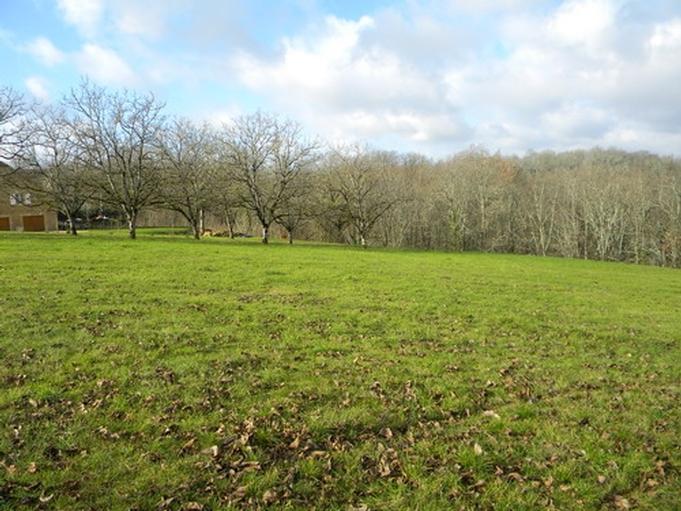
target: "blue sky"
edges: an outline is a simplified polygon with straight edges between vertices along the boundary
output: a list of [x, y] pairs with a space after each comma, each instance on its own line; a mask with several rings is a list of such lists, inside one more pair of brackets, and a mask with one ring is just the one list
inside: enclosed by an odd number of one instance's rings
[[167, 102], [169, 112], [216, 123], [261, 108], [299, 120], [308, 131], [332, 142], [361, 140], [382, 148], [444, 156], [476, 144], [509, 153], [548, 149], [560, 150], [600, 145], [673, 154], [681, 154], [681, 32], [681, 2], [674, 0], [411, 0], [396, 1], [318, 0], [271, 1], [202, 0], [0, 0], [0, 85], [9, 85], [42, 101], [55, 102], [83, 77], [113, 88], [125, 87], [154, 93]]

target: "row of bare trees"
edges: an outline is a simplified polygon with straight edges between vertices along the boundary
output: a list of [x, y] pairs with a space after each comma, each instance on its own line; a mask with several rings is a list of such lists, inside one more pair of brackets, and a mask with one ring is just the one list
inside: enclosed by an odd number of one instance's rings
[[165, 116], [165, 106], [151, 95], [110, 91], [84, 82], [55, 106], [27, 105], [14, 90], [0, 89], [0, 159], [12, 163], [13, 173], [3, 177], [11, 183], [31, 190], [39, 200], [61, 212], [75, 235], [77, 214], [88, 204], [99, 204], [120, 212], [133, 239], [143, 210], [163, 208], [183, 216], [196, 239], [202, 237], [208, 217], [221, 223], [231, 236], [257, 225], [266, 244], [274, 225], [285, 232], [292, 243], [294, 237], [356, 244], [365, 247], [371, 243], [386, 246], [465, 251], [492, 251], [627, 261], [681, 267], [681, 162], [652, 154], [596, 149], [586, 151], [531, 153], [523, 157], [507, 157], [474, 148], [437, 162], [420, 155], [375, 151], [359, 146], [325, 149], [320, 143], [307, 137], [297, 123], [262, 113], [244, 116], [220, 128]]
[[195, 237], [200, 238], [207, 212], [220, 213], [233, 230], [237, 209], [244, 209], [257, 218], [261, 225], [263, 242], [268, 242], [270, 227], [275, 223], [288, 226], [292, 234], [298, 223], [294, 218], [302, 197], [307, 192], [306, 177], [319, 159], [319, 145], [305, 138], [298, 124], [261, 113], [243, 117], [219, 130], [182, 119], [169, 119], [164, 114], [164, 105], [152, 96], [126, 92], [112, 92], [85, 82], [56, 106], [34, 106], [27, 109], [18, 95], [6, 89], [2, 103], [7, 111], [6, 122], [0, 125], [2, 157], [13, 164], [13, 171], [4, 178], [14, 185], [30, 189], [38, 200], [60, 211], [67, 218], [71, 233], [76, 234], [74, 218], [86, 202], [95, 201], [120, 211], [128, 225], [130, 237], [135, 238], [140, 213], [145, 209], [162, 207], [180, 213], [188, 222]]

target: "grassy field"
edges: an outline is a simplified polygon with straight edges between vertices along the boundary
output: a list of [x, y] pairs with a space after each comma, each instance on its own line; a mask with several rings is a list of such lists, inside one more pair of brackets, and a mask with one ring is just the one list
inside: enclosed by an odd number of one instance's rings
[[681, 271], [650, 267], [519, 256], [382, 251], [318, 245], [261, 245], [254, 241], [202, 240], [142, 231], [134, 243], [111, 231], [80, 236], [4, 234], [0, 242], [0, 509], [252, 509], [259, 508], [367, 510], [429, 509], [681, 509]]

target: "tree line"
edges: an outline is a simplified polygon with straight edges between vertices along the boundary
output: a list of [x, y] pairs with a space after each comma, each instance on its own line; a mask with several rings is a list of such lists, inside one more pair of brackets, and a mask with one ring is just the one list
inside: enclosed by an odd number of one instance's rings
[[262, 112], [241, 116], [220, 128], [166, 115], [165, 105], [152, 95], [108, 90], [85, 81], [54, 105], [28, 105], [19, 94], [8, 88], [0, 89], [0, 160], [9, 161], [12, 169], [2, 179], [30, 190], [38, 201], [59, 211], [66, 218], [70, 233], [76, 234], [76, 218], [85, 206], [95, 204], [118, 211], [127, 224], [130, 237], [135, 238], [141, 211], [162, 208], [181, 214], [198, 240], [204, 232], [207, 215], [218, 218], [232, 238], [242, 228], [258, 224], [263, 243], [267, 243], [275, 225], [293, 242], [294, 237], [351, 244], [462, 251], [503, 252], [613, 260], [681, 267], [681, 164], [676, 158], [608, 149], [529, 153], [524, 156], [506, 156], [475, 147], [438, 161], [420, 155], [373, 150], [361, 144], [331, 147], [307, 136], [298, 123]]

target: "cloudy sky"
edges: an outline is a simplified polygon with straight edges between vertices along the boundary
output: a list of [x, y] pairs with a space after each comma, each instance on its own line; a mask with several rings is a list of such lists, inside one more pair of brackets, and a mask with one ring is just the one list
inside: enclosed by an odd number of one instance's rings
[[44, 101], [56, 101], [84, 76], [106, 86], [151, 90], [166, 102], [171, 113], [217, 122], [258, 109], [276, 112], [300, 121], [311, 132], [331, 141], [365, 140], [376, 147], [441, 156], [478, 144], [509, 154], [529, 150], [583, 148], [600, 145], [681, 155], [681, 0], [288, 0], [0, 0], [0, 85], [10, 85]]

